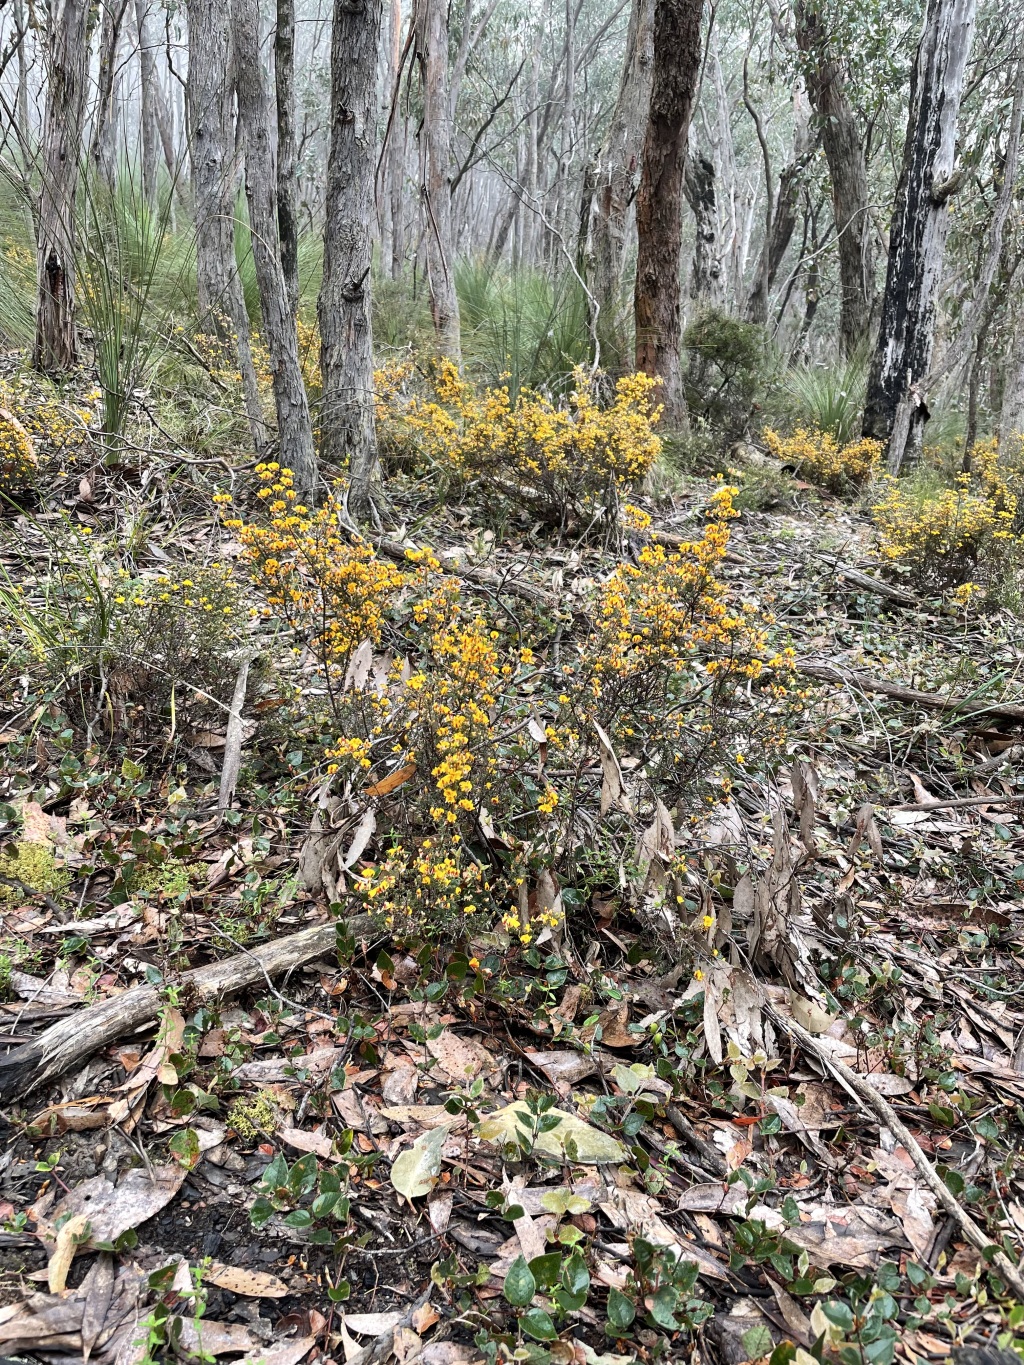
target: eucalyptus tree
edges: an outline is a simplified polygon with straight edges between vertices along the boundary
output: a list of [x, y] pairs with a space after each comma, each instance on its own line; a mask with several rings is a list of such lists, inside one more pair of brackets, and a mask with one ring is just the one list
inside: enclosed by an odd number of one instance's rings
[[75, 325], [75, 199], [78, 183], [85, 111], [88, 50], [86, 27], [88, 0], [51, 0], [46, 17], [45, 52], [46, 96], [41, 163], [42, 170], [37, 223], [37, 296], [34, 365], [42, 371], [65, 371], [78, 361]]
[[308, 499], [316, 490], [317, 468], [308, 401], [299, 356], [296, 324], [281, 259], [277, 212], [277, 188], [273, 108], [261, 55], [258, 0], [231, 0], [231, 18], [239, 137], [244, 152], [246, 198], [249, 211], [254, 265], [260, 297], [264, 341], [268, 349], [282, 463], [292, 470], [296, 491]]
[[237, 349], [247, 416], [255, 449], [261, 450], [267, 438], [251, 347], [250, 326], [235, 254], [236, 187], [234, 94], [232, 77], [233, 60], [230, 11], [218, 0], [187, 0], [189, 50], [186, 107], [194, 205], [199, 327]]
[[654, 50], [652, 89], [642, 156], [642, 167], [637, 199], [637, 263], [634, 302], [636, 345], [636, 368], [662, 380], [661, 400], [669, 420], [685, 421], [686, 412], [680, 365], [681, 319], [680, 258], [682, 235], [683, 184], [690, 122], [700, 69], [703, 0], [655, 0], [653, 40]]
[[918, 444], [929, 414], [924, 387], [931, 365], [951, 197], [963, 183], [966, 173], [955, 165], [958, 118], [976, 13], [976, 0], [929, 0], [911, 81], [909, 114], [901, 173], [890, 232], [890, 247], [878, 338], [873, 355], [864, 416], [864, 434], [885, 441], [890, 472], [898, 473], [906, 453]]
[[321, 424], [323, 458], [338, 465], [348, 457], [350, 476], [349, 508], [361, 519], [372, 512], [372, 486], [377, 463], [374, 409], [372, 330], [370, 295], [373, 251], [376, 89], [377, 58], [382, 18], [381, 0], [335, 0], [331, 49], [331, 134], [327, 169], [323, 280], [318, 302], [323, 390]]

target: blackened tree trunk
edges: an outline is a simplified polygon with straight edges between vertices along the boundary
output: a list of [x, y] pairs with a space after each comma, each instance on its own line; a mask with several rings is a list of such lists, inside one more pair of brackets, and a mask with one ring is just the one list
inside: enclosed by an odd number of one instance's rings
[[254, 263], [260, 297], [264, 340], [268, 350], [277, 418], [281, 463], [293, 472], [296, 491], [308, 498], [313, 496], [318, 478], [308, 401], [300, 363], [295, 316], [292, 312], [281, 259], [277, 217], [276, 174], [272, 104], [260, 50], [258, 0], [232, 0], [231, 14], [239, 131], [245, 159], [245, 180]]
[[448, 28], [446, 0], [417, 0], [415, 23], [416, 58], [420, 69], [423, 89], [423, 113], [421, 129], [421, 192], [424, 215], [424, 233], [431, 312], [438, 346], [442, 354], [461, 363], [460, 319], [455, 285], [452, 216], [451, 124], [448, 79]]
[[77, 355], [75, 324], [75, 199], [78, 183], [85, 107], [88, 48], [86, 33], [87, 0], [51, 0], [47, 17], [46, 50], [47, 87], [42, 154], [42, 183], [39, 204], [37, 248], [37, 302], [34, 365], [42, 371], [63, 371], [75, 366]]
[[297, 312], [299, 296], [298, 261], [298, 226], [295, 209], [296, 195], [297, 152], [295, 135], [294, 0], [277, 0], [277, 18], [274, 43], [277, 126], [277, 210], [282, 266], [292, 311]]
[[593, 194], [590, 228], [590, 292], [597, 310], [596, 327], [605, 363], [615, 367], [625, 361], [622, 344], [621, 292], [628, 217], [640, 181], [640, 165], [650, 100], [653, 71], [654, 0], [633, 0], [619, 92], [599, 158]]
[[840, 280], [840, 345], [844, 355], [852, 355], [869, 335], [874, 298], [874, 272], [867, 167], [863, 148], [865, 139], [849, 101], [841, 62], [831, 49], [825, 25], [815, 0], [797, 0], [795, 7], [797, 45], [804, 58], [804, 73], [810, 100], [816, 115], [829, 171], [834, 221], [836, 226]]
[[362, 520], [372, 512], [372, 486], [378, 461], [374, 417], [373, 367], [370, 284], [373, 246], [377, 56], [382, 16], [381, 0], [335, 0], [331, 52], [331, 133], [327, 172], [323, 280], [318, 303], [323, 387], [322, 446], [325, 458], [338, 465], [347, 457], [350, 471], [349, 508]]
[[948, 224], [948, 202], [963, 177], [954, 171], [956, 132], [966, 64], [970, 52], [977, 0], [929, 0], [911, 83], [909, 116], [902, 170], [894, 207], [886, 283], [878, 338], [870, 371], [863, 432], [887, 444], [889, 471], [897, 473], [908, 450], [917, 447], [928, 412], [922, 385], [930, 370], [935, 330], [935, 320]]
[[655, 0], [653, 81], [637, 202], [638, 257], [634, 301], [637, 369], [663, 380], [662, 398], [668, 419], [685, 423], [686, 412], [680, 370], [680, 255], [682, 231], [683, 184], [690, 121], [700, 67], [703, 0]]
[[721, 305], [721, 262], [718, 239], [718, 214], [715, 167], [713, 161], [698, 148], [691, 133], [684, 178], [684, 193], [694, 217], [695, 235], [694, 254], [688, 284], [688, 296], [695, 312]]
[[194, 199], [199, 323], [208, 333], [237, 348], [247, 415], [255, 449], [259, 452], [265, 443], [266, 433], [251, 347], [249, 322], [235, 256], [236, 178], [230, 13], [220, 0], [187, 0], [189, 55], [186, 106]]

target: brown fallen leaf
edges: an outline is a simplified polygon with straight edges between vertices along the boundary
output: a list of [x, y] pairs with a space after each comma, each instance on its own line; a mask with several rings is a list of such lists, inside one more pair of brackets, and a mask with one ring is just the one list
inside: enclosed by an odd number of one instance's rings
[[254, 1271], [215, 1262], [204, 1272], [204, 1279], [218, 1287], [246, 1297], [265, 1298], [283, 1298], [291, 1292], [283, 1280], [266, 1272]]
[[178, 1192], [188, 1172], [183, 1165], [152, 1167], [152, 1178], [147, 1170], [138, 1167], [128, 1170], [116, 1187], [102, 1174], [81, 1183], [50, 1211], [50, 1223], [54, 1224], [65, 1215], [84, 1215], [90, 1222], [90, 1242], [113, 1242], [125, 1231], [137, 1228], [167, 1205]]
[[364, 789], [364, 794], [372, 798], [385, 796], [396, 789], [414, 776], [417, 770], [417, 765], [412, 762], [392, 772], [376, 783]]
[[301, 1130], [289, 1127], [278, 1130], [278, 1135], [282, 1142], [299, 1151], [306, 1153], [313, 1153], [324, 1160], [332, 1158], [333, 1143], [330, 1137], [320, 1132]]
[[460, 1084], [475, 1080], [480, 1074], [497, 1072], [497, 1063], [489, 1051], [473, 1039], [461, 1036], [445, 1029], [437, 1038], [428, 1038], [427, 1048], [449, 1080]]
[[527, 1051], [524, 1055], [545, 1075], [562, 1099], [567, 1098], [571, 1091], [580, 1081], [598, 1070], [596, 1063], [593, 1059], [581, 1053], [572, 1051]]
[[375, 1313], [346, 1313], [343, 1318], [347, 1329], [360, 1335], [378, 1336], [395, 1328], [401, 1321], [404, 1315], [402, 1311], [394, 1311]]
[[54, 1248], [47, 1267], [48, 1288], [52, 1294], [59, 1294], [65, 1289], [68, 1273], [77, 1248], [85, 1239], [85, 1231], [89, 1225], [88, 1215], [80, 1214], [70, 1218], [62, 1224], [57, 1233]]

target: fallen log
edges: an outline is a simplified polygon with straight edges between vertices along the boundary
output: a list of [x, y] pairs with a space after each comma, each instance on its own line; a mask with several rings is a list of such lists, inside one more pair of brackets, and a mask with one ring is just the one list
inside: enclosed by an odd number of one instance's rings
[[[504, 576], [491, 571], [463, 564], [456, 567], [445, 566], [443, 571], [457, 578], [496, 594], [502, 593], [517, 597], [534, 605], [550, 607], [556, 605], [556, 599], [548, 592], [525, 579]], [[415, 547], [384, 539], [378, 539], [373, 542], [375, 550], [396, 562], [409, 566], [407, 550]]]
[[[146, 985], [135, 987], [71, 1014], [44, 1031], [38, 1038], [13, 1050], [0, 1061], [0, 1098], [6, 1099], [25, 1093], [66, 1072], [118, 1038], [153, 1022], [167, 1001], [167, 987]], [[204, 1004], [273, 978], [335, 950], [337, 924], [333, 921], [319, 924], [232, 957], [184, 973], [166, 986], [173, 986], [182, 1004], [191, 1011]], [[373, 935], [374, 927], [369, 915], [358, 915], [343, 922], [348, 932], [357, 939]]]
[[820, 680], [853, 687], [865, 692], [882, 695], [910, 706], [976, 717], [984, 715], [1024, 723], [1024, 705], [1006, 702], [987, 702], [982, 699], [960, 699], [926, 692], [865, 674], [811, 661], [800, 660], [794, 666], [799, 674]]

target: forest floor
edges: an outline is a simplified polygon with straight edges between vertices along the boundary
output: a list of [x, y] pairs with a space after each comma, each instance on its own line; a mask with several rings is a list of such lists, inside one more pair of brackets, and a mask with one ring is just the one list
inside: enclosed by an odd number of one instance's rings
[[[717, 936], [693, 972], [634, 915], [599, 897], [539, 951], [513, 952], [498, 939], [408, 950], [367, 929], [282, 975], [201, 1006], [183, 973], [208, 962], [246, 960], [272, 940], [333, 921], [326, 897], [306, 891], [296, 872], [311, 818], [309, 778], [267, 689], [248, 698], [238, 811], [219, 816], [214, 797], [228, 738], [223, 728], [96, 747], [89, 786], [69, 787], [67, 756], [85, 752], [56, 707], [28, 683], [0, 721], [0, 792], [7, 840], [30, 838], [50, 858], [51, 883], [0, 885], [6, 999], [0, 1006], [0, 1045], [11, 1059], [49, 1028], [148, 983], [160, 986], [159, 1009], [52, 1080], [3, 1081], [6, 1148], [0, 1160], [0, 1344], [6, 1354], [124, 1363], [191, 1353], [286, 1365], [299, 1361], [465, 1363], [499, 1356], [578, 1362], [705, 1358], [731, 1365], [764, 1357], [873, 1362], [945, 1358], [953, 1345], [1015, 1340], [1022, 1315], [1010, 1280], [1024, 1244], [1024, 907], [1024, 694], [1024, 636], [1010, 611], [965, 616], [878, 576], [866, 518], [793, 482], [787, 509], [746, 511], [734, 525], [722, 577], [739, 596], [770, 607], [801, 661], [844, 671], [830, 682], [808, 675], [801, 733], [774, 775], [752, 773], [682, 838], [698, 850]], [[218, 462], [173, 477], [171, 456], [161, 469], [130, 459], [120, 471], [69, 461], [35, 509], [4, 513], [0, 562], [30, 598], [52, 569], [48, 517], [118, 532], [144, 570], [227, 552], [201, 480]], [[608, 571], [615, 557], [602, 548], [537, 553], [511, 539], [496, 547], [489, 565], [549, 592]], [[689, 532], [707, 498], [707, 480], [681, 477], [648, 509], [655, 533]], [[416, 537], [449, 549], [474, 535], [472, 510], [449, 509]], [[153, 851], [151, 879], [126, 890], [119, 864]], [[930, 694], [936, 705], [876, 688], [877, 682]], [[132, 517], [146, 505], [145, 538], [131, 543]]]

